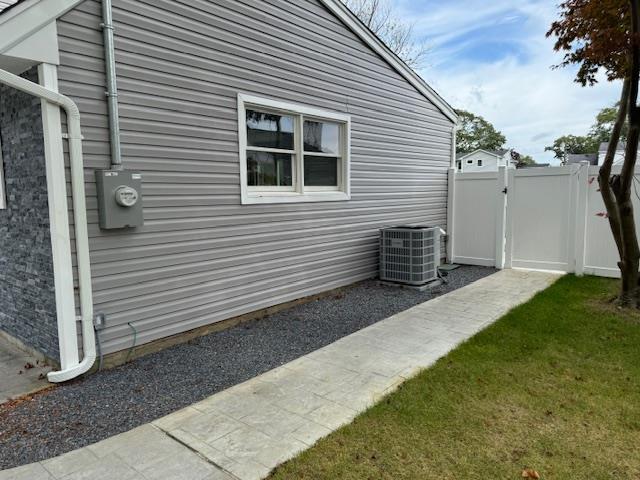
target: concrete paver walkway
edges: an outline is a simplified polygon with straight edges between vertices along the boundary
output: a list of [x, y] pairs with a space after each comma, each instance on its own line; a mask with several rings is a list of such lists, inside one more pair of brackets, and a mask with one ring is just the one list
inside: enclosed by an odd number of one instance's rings
[[0, 480], [79, 479], [163, 480], [176, 479], [200, 480], [235, 479], [249, 480], [264, 478], [272, 468], [292, 457], [353, 418], [420, 370], [429, 366], [456, 346], [556, 280], [559, 276], [551, 273], [504, 270], [460, 289], [412, 308], [355, 333], [312, 353], [147, 425], [53, 459], [1, 472]]
[[46, 378], [46, 374], [52, 369], [34, 356], [20, 349], [2, 336], [0, 336], [0, 403], [3, 403], [14, 398], [28, 394], [46, 387], [50, 385]]

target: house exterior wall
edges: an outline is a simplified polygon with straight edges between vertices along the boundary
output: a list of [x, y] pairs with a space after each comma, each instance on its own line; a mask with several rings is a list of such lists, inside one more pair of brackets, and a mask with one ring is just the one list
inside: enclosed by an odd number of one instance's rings
[[[61, 61], [59, 69], [60, 91], [78, 102], [82, 115], [95, 310], [107, 314], [107, 327], [100, 336], [105, 353], [131, 347], [133, 326], [137, 331], [138, 344], [375, 276], [378, 268], [378, 231], [381, 226], [405, 223], [426, 223], [446, 227], [447, 176], [452, 144], [452, 122], [316, 0], [134, 0], [114, 0], [115, 38], [124, 167], [142, 171], [145, 225], [133, 231], [100, 231], [92, 169], [109, 167], [109, 151], [99, 2], [88, 0], [58, 20]], [[349, 114], [352, 118], [351, 200], [343, 202], [241, 206], [237, 100], [238, 92]]]
[[[481, 151], [476, 151], [461, 160], [462, 164], [461, 166], [464, 173], [471, 172], [496, 171], [498, 170], [499, 160], [497, 156]], [[478, 160], [482, 160], [482, 165], [478, 166]]]
[[[56, 312], [45, 166], [43, 131], [40, 101], [36, 98], [0, 84], [0, 134], [6, 191], [7, 209], [0, 209], [0, 329], [53, 359], [58, 359], [58, 346]], [[38, 83], [37, 69], [33, 68], [22, 76]]]
[[[625, 153], [626, 152], [622, 149], [618, 149], [615, 154], [613, 164], [616, 165], [620, 165], [624, 163]], [[598, 165], [600, 165], [601, 166], [604, 162], [606, 155], [606, 150], [600, 150], [598, 153]]]
[[[489, 152], [478, 150], [477, 151], [470, 153], [466, 158], [462, 159], [458, 157], [459, 170], [464, 173], [475, 172], [480, 172], [497, 171], [499, 167], [510, 167], [514, 168], [511, 159], [511, 152], [507, 151], [501, 158]], [[478, 166], [478, 160], [482, 160], [482, 165]]]
[[505, 167], [510, 167], [515, 168], [515, 164], [513, 163], [512, 162], [511, 157], [511, 153], [509, 150], [505, 155], [497, 160], [497, 166], [500, 167], [504, 166]]

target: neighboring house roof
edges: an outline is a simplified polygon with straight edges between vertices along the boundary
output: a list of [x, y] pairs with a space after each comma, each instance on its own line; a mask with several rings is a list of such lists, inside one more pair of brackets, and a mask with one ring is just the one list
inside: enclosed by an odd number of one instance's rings
[[[319, 0], [324, 6], [338, 18], [354, 33], [412, 85], [426, 98], [432, 102], [453, 124], [457, 123], [458, 117], [453, 108], [414, 71], [403, 61], [349, 9], [339, 0]], [[0, 54], [34, 33], [45, 25], [58, 18], [85, 0], [0, 0], [0, 5], [5, 5], [4, 9], [0, 10], [0, 16], [4, 17], [4, 14], [11, 10], [20, 10], [11, 8], [19, 4], [25, 4], [21, 10], [15, 14], [16, 17], [29, 10], [31, 6], [41, 3], [43, 8], [39, 8], [34, 14], [25, 16], [25, 22], [18, 22], [20, 26], [17, 35], [9, 28], [9, 34], [2, 32], [4, 24], [0, 21]]]
[[[599, 152], [605, 152], [608, 150], [609, 146], [609, 142], [605, 142], [601, 143], [599, 148]], [[623, 151], [626, 147], [626, 143], [621, 141], [622, 142], [619, 142], [617, 146], [616, 151]]]
[[500, 150], [496, 150], [488, 151], [491, 153], [497, 156], [502, 157], [510, 150], [507, 149], [498, 149]]
[[598, 156], [597, 152], [592, 154], [567, 154], [566, 161], [567, 164], [578, 164], [584, 161], [588, 161], [592, 165], [598, 165]]
[[479, 152], [483, 152], [490, 155], [500, 158], [504, 157], [504, 155], [509, 151], [508, 149], [492, 150], [478, 149], [471, 152], [458, 153], [456, 157], [458, 161], [467, 157], [475, 154]]

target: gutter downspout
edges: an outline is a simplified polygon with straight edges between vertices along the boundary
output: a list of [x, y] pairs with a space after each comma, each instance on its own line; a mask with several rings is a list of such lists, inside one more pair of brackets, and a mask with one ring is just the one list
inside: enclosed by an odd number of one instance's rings
[[[75, 233], [80, 302], [83, 346], [83, 357], [82, 361], [63, 370], [49, 373], [48, 380], [55, 383], [62, 382], [72, 379], [88, 371], [94, 364], [96, 357], [96, 351], [93, 324], [93, 305], [86, 210], [81, 128], [80, 123], [80, 113], [76, 104], [69, 98], [25, 79], [0, 69], [0, 83], [34, 96], [56, 105], [64, 109], [67, 114], [69, 154], [70, 160]], [[76, 332], [71, 332], [75, 337]]]
[[118, 170], [122, 170], [122, 165], [118, 103], [114, 39], [113, 31], [112, 4], [111, 0], [102, 0], [102, 23], [105, 58], [106, 86], [107, 90], [106, 93], [108, 105], [109, 130], [111, 159], [111, 168]]

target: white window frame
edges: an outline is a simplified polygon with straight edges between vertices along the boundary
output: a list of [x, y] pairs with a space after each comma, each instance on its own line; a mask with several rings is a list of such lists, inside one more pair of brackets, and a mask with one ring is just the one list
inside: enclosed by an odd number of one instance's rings
[[[351, 117], [346, 114], [322, 110], [312, 107], [244, 94], [238, 94], [239, 157], [240, 161], [241, 199], [242, 204], [290, 203], [301, 202], [322, 202], [351, 200], [350, 184], [351, 124]], [[294, 144], [293, 187], [249, 187], [246, 156], [248, 147], [247, 142], [246, 112], [247, 108], [264, 109], [276, 113], [294, 115], [296, 119], [294, 133]], [[328, 154], [313, 152], [306, 153], [310, 156], [317, 156], [338, 157], [342, 167], [338, 173], [338, 187], [313, 187], [304, 185], [304, 158], [303, 131], [305, 119], [319, 121], [328, 121], [342, 124], [342, 151], [337, 154]], [[249, 146], [250, 150], [274, 151], [274, 149], [263, 149]]]
[[2, 141], [0, 137], [0, 210], [3, 210], [7, 208], [6, 195], [6, 187], [4, 175], [3, 153], [2, 150]]
[[477, 161], [477, 165], [478, 167], [482, 167], [483, 165], [483, 161], [482, 159], [478, 159]]

